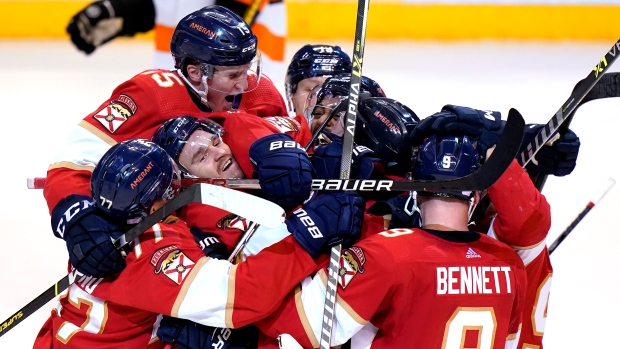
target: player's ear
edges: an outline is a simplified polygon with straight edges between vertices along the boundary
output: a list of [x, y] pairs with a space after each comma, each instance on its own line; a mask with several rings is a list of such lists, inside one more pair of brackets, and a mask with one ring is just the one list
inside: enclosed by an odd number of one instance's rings
[[188, 77], [190, 81], [198, 83], [200, 83], [202, 78], [199, 66], [197, 65], [192, 64], [188, 64], [186, 68], [187, 73], [187, 77]]

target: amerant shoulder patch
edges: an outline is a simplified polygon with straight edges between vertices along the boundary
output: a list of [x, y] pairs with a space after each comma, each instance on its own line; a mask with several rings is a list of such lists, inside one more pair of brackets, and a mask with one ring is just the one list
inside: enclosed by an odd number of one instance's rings
[[154, 267], [154, 273], [164, 275], [172, 281], [179, 285], [180, 285], [187, 276], [191, 270], [195, 266], [195, 262], [188, 257], [175, 245], [169, 245], [154, 252], [151, 258], [150, 262]]
[[98, 121], [112, 134], [118, 130], [137, 110], [137, 106], [131, 97], [121, 94], [117, 99], [112, 101], [106, 106], [95, 114], [93, 117]]
[[278, 128], [279, 131], [283, 133], [292, 132], [299, 132], [301, 125], [295, 120], [291, 118], [285, 117], [275, 116], [271, 116], [273, 117], [268, 117], [264, 118], [273, 125]]
[[363, 274], [365, 270], [363, 267], [366, 262], [366, 258], [363, 249], [355, 246], [350, 248], [343, 250], [340, 257], [338, 275], [338, 283], [344, 290], [347, 286], [358, 273]]
[[216, 227], [222, 230], [229, 229], [237, 229], [242, 231], [246, 231], [249, 225], [245, 218], [239, 216], [234, 214], [230, 213], [221, 218], [216, 224]]

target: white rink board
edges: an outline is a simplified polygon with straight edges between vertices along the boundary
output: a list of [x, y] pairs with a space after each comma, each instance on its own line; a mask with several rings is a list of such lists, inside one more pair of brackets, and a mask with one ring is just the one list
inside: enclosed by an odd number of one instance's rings
[[[26, 189], [26, 177], [43, 176], [52, 153], [66, 133], [68, 126], [76, 123], [105, 100], [116, 85], [150, 66], [152, 46], [149, 42], [124, 40], [110, 44], [89, 57], [77, 52], [67, 41], [0, 41], [0, 101], [3, 124], [0, 140], [2, 170], [0, 180], [5, 189], [0, 214], [0, 229], [5, 252], [0, 273], [0, 322], [4, 320], [65, 275], [67, 257], [64, 243], [53, 236], [42, 191]], [[448, 103], [501, 111], [505, 116], [510, 107], [518, 108], [528, 122], [544, 123], [557, 111], [570, 94], [576, 82], [583, 78], [613, 43], [539, 42], [522, 43], [510, 42], [424, 43], [406, 42], [380, 43], [369, 41], [366, 46], [363, 73], [378, 81], [389, 96], [407, 104], [421, 117], [428, 116]], [[617, 225], [620, 208], [620, 188], [614, 187], [577, 227], [551, 257], [555, 269], [545, 336], [545, 349], [614, 347], [617, 329], [614, 315], [620, 313], [620, 299], [617, 295], [620, 283], [616, 270], [620, 268], [620, 236]], [[552, 206], [552, 226], [549, 244], [565, 229], [610, 176], [620, 181], [617, 140], [620, 133], [620, 100], [593, 101], [579, 109], [571, 127], [581, 137], [582, 145], [577, 168], [570, 176], [562, 178], [550, 177], [543, 192]], [[0, 348], [30, 348], [38, 331], [53, 307], [49, 304], [0, 338]], [[305, 43], [289, 42], [287, 58]], [[350, 52], [353, 44], [346, 42], [333, 42]], [[283, 77], [273, 77], [276, 84], [283, 90]], [[611, 71], [620, 70], [619, 62]]]

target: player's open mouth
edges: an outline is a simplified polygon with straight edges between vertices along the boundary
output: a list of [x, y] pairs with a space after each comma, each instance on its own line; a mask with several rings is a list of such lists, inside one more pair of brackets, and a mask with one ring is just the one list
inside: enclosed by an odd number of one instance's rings
[[232, 164], [232, 159], [229, 158], [224, 164], [222, 168], [222, 172], [225, 172]]
[[230, 103], [233, 103], [235, 96], [236, 95], [227, 95], [225, 98], [226, 101]]

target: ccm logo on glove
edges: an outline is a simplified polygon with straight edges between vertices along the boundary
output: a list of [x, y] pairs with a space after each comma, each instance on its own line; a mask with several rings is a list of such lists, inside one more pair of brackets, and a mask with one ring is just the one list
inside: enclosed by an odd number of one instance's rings
[[303, 150], [305, 153], [305, 149], [298, 143], [294, 141], [275, 141], [270, 143], [269, 151], [271, 151], [283, 148], [297, 148]]
[[82, 211], [94, 205], [94, 202], [90, 200], [82, 200], [77, 202], [72, 205], [65, 211], [56, 228], [56, 231], [60, 237], [64, 239], [65, 228], [65, 224], [68, 223]]
[[323, 235], [312, 219], [308, 216], [307, 212], [302, 208], [299, 208], [293, 212], [299, 219], [304, 225], [313, 238], [318, 239], [316, 238], [321, 238], [324, 236]]

